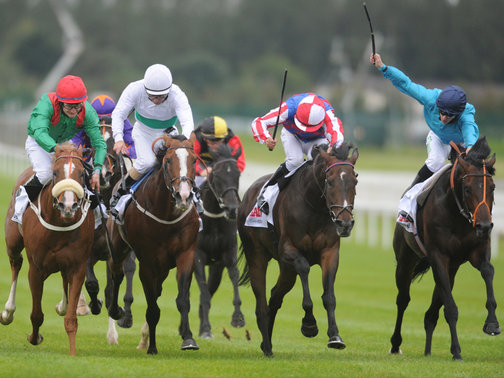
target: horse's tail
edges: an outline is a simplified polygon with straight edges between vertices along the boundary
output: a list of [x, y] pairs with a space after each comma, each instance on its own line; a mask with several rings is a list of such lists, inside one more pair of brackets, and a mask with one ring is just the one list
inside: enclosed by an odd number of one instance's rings
[[238, 264], [239, 262], [240, 264], [243, 260], [243, 270], [240, 277], [238, 281], [238, 285], [241, 286], [247, 286], [250, 284], [249, 267], [249, 266], [245, 257], [243, 243], [241, 243], [239, 250]]
[[430, 265], [426, 257], [423, 257], [417, 264], [414, 269], [412, 281], [418, 278], [420, 280], [423, 276], [429, 269]]

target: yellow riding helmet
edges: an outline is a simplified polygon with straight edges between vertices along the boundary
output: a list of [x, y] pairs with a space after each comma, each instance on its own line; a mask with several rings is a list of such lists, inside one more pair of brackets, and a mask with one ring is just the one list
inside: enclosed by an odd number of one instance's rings
[[201, 125], [201, 133], [203, 137], [213, 140], [222, 139], [226, 137], [229, 133], [226, 121], [222, 118], [218, 116], [212, 116], [214, 117], [209, 117], [204, 120]]

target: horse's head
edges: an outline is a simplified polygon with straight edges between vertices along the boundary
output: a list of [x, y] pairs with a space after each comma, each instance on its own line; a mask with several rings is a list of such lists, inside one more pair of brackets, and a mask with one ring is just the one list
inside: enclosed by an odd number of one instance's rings
[[164, 176], [165, 184], [175, 200], [177, 209], [186, 210], [192, 204], [195, 173], [195, 166], [197, 158], [193, 148], [196, 134], [192, 133], [191, 137], [188, 141], [184, 136], [178, 136], [172, 137], [164, 135], [156, 140], [152, 146], [158, 156], [163, 155], [162, 162], [162, 168]]
[[483, 239], [489, 238], [493, 226], [492, 219], [492, 211], [494, 200], [494, 193], [495, 185], [492, 177], [495, 172], [494, 165], [496, 161], [495, 153], [490, 157], [490, 149], [485, 137], [479, 139], [471, 149], [466, 153], [460, 154], [454, 161], [450, 182], [460, 212], [472, 225], [476, 232], [477, 237]]
[[119, 176], [119, 160], [117, 154], [113, 151], [114, 143], [114, 138], [113, 140], [111, 125], [106, 123], [102, 122], [100, 128], [101, 133], [103, 138], [107, 145], [107, 152], [106, 157], [103, 164], [100, 177], [100, 188], [103, 190], [108, 188], [115, 184], [112, 179], [115, 173], [118, 178]]
[[85, 192], [84, 191], [86, 175], [82, 154], [82, 147], [77, 148], [71, 143], [61, 144], [56, 145], [52, 169], [53, 173], [52, 186], [53, 206], [60, 211], [62, 220], [72, 221], [82, 204]]
[[[232, 220], [236, 219], [238, 206], [240, 205], [239, 188], [240, 171], [237, 165], [237, 159], [232, 156], [231, 150], [228, 145], [222, 144], [217, 151], [210, 151], [213, 160], [212, 169], [207, 181], [208, 187], [212, 192], [220, 207], [224, 212], [225, 217]], [[241, 155], [238, 152], [237, 156]]]
[[[335, 223], [337, 232], [339, 236], [344, 237], [349, 236], [354, 225], [353, 212], [353, 206], [356, 193], [357, 175], [354, 169], [354, 166], [359, 156], [358, 149], [351, 144], [345, 142], [338, 148], [333, 147], [330, 153], [327, 153], [324, 148], [319, 148], [320, 156], [324, 162], [325, 176], [323, 193], [326, 201], [326, 205], [329, 210], [331, 220]], [[348, 153], [353, 149], [350, 158]]]

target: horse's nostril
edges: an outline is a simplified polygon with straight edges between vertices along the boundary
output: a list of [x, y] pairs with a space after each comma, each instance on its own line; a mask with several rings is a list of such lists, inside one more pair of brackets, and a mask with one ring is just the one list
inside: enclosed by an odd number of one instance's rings
[[72, 206], [72, 210], [76, 210], [78, 207], [78, 203], [74, 202]]

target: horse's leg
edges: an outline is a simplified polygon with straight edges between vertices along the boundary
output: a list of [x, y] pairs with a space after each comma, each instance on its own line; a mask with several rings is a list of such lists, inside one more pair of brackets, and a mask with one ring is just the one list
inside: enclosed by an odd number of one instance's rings
[[[299, 275], [302, 286], [303, 294], [302, 306], [305, 312], [305, 315], [302, 320], [301, 332], [306, 337], [315, 337], [318, 333], [318, 327], [313, 312], [313, 303], [310, 295], [308, 277], [310, 270], [309, 262], [296, 250], [289, 243], [285, 243], [284, 250], [290, 264], [292, 264], [297, 274]], [[271, 307], [273, 296], [273, 289], [270, 301], [270, 307], [275, 314], [277, 313]], [[286, 292], [285, 291], [280, 299], [282, 299]], [[278, 308], [281, 306], [281, 300], [280, 302]], [[291, 286], [288, 290], [289, 290], [293, 287]], [[282, 278], [282, 272], [280, 276]], [[295, 275], [294, 280], [293, 285], [295, 281]]]
[[241, 305], [242, 303], [239, 294], [238, 286], [239, 274], [239, 270], [238, 270], [236, 258], [235, 258], [230, 266], [227, 267], [229, 277], [232, 283], [234, 292], [233, 297], [233, 302], [234, 310], [231, 321], [231, 326], [238, 328], [245, 326], [245, 321], [243, 313], [241, 311]]
[[404, 241], [403, 231], [396, 227], [394, 238], [394, 249], [397, 262], [395, 274], [395, 280], [398, 293], [396, 299], [397, 314], [394, 331], [391, 340], [391, 345], [390, 353], [395, 354], [401, 354], [400, 346], [402, 342], [401, 330], [404, 313], [410, 301], [410, 288], [414, 273], [415, 267], [418, 263], [418, 259], [412, 250], [408, 246], [405, 240]]
[[[284, 296], [291, 290], [295, 283], [296, 279], [296, 273], [291, 267], [284, 264], [280, 264], [280, 269], [279, 276], [275, 285], [272, 289], [270, 298], [269, 303], [269, 320], [268, 329], [269, 339], [272, 340], [272, 334], [276, 315], [278, 311], [282, 305]], [[302, 331], [303, 335], [307, 336], [304, 331], [305, 323], [303, 318]], [[304, 304], [304, 295], [303, 298], [303, 307], [306, 311]]]
[[[193, 338], [189, 323], [189, 319], [188, 315], [190, 310], [190, 304], [189, 293], [193, 271], [193, 258], [188, 258], [188, 255], [191, 255], [190, 250], [188, 250], [177, 258], [176, 264], [177, 268], [177, 272], [178, 294], [176, 300], [177, 308], [181, 316], [181, 320], [179, 328], [179, 333], [183, 340], [181, 348], [183, 350], [198, 350], [199, 346]], [[152, 331], [150, 335], [152, 336]]]
[[165, 274], [163, 279], [160, 275], [159, 269], [154, 269], [154, 271], [150, 269], [145, 269], [142, 263], [140, 263], [139, 270], [139, 275], [143, 288], [147, 304], [146, 315], [146, 322], [148, 326], [150, 343], [147, 352], [149, 354], [158, 354], [156, 343], [156, 329], [160, 316], [160, 310], [157, 304], [157, 298], [161, 295], [162, 283], [168, 274]]
[[56, 305], [55, 310], [57, 314], [61, 316], [65, 316], [67, 314], [68, 308], [68, 282], [67, 277], [63, 272], [61, 273], [62, 279], [62, 298], [60, 302]]
[[424, 355], [431, 355], [432, 338], [435, 327], [436, 327], [439, 316], [439, 311], [443, 303], [440, 292], [440, 287], [436, 285], [434, 289], [430, 306], [426, 312], [424, 318], [424, 327], [426, 334], [426, 339], [425, 346]]
[[339, 331], [335, 319], [336, 297], [335, 299], [334, 287], [335, 279], [339, 263], [339, 242], [337, 247], [325, 254], [321, 261], [323, 292], [322, 299], [324, 307], [326, 310], [328, 321], [328, 327], [327, 334], [329, 338], [328, 347], [338, 349], [343, 349], [347, 346], [345, 344], [339, 335]]
[[209, 313], [211, 297], [206, 279], [205, 267], [206, 265], [206, 254], [201, 250], [197, 250], [194, 267], [194, 273], [200, 292], [200, 296], [199, 313], [200, 323], [199, 336], [204, 339], [209, 339], [214, 337], [211, 331], [211, 326], [209, 320]]
[[98, 298], [99, 288], [99, 284], [96, 276], [94, 270], [94, 266], [98, 260], [96, 259], [95, 254], [94, 248], [86, 263], [86, 275], [85, 286], [90, 298], [89, 306], [92, 314], [96, 315], [100, 314], [103, 303], [103, 301]]
[[[461, 350], [457, 334], [456, 326], [458, 318], [458, 309], [456, 305], [451, 291], [455, 274], [458, 268], [458, 265], [450, 269], [449, 264], [448, 257], [442, 256], [439, 251], [432, 251], [431, 267], [432, 267], [435, 283], [444, 306], [444, 315], [449, 327], [451, 336], [451, 347], [450, 349], [454, 360], [462, 360], [461, 354]], [[450, 273], [449, 269], [452, 270]]]
[[129, 248], [119, 235], [118, 226], [111, 219], [109, 222], [109, 229], [112, 241], [111, 252], [107, 264], [107, 283], [105, 292], [106, 302], [106, 308], [107, 306], [109, 316], [115, 320], [121, 319], [124, 315], [124, 310], [118, 305], [119, 289], [124, 277], [123, 262], [129, 252]]
[[79, 299], [85, 277], [85, 264], [77, 271], [69, 273], [69, 290], [68, 297], [69, 301], [68, 306], [68, 310], [64, 320], [65, 328], [68, 336], [70, 349], [69, 354], [73, 357], [76, 353], [76, 335], [78, 327], [77, 314], [76, 312]]
[[43, 340], [43, 336], [39, 333], [39, 329], [42, 324], [44, 320], [44, 315], [42, 311], [41, 303], [44, 284], [44, 280], [40, 271], [36, 268], [35, 268], [30, 264], [29, 272], [28, 275], [30, 288], [32, 296], [32, 311], [30, 317], [32, 324], [32, 333], [28, 337], [28, 341], [33, 345], [37, 345], [41, 344]]
[[[16, 239], [14, 243], [9, 243], [9, 239], [6, 235], [7, 252], [11, 268], [11, 288], [9, 294], [9, 296], [4, 309], [0, 315], [0, 322], [4, 325], [8, 325], [13, 321], [16, 308], [15, 298], [16, 294], [17, 284], [19, 272], [22, 266], [23, 258], [21, 253], [24, 247], [23, 240], [20, 236]], [[19, 234], [20, 233], [16, 231]]]
[[484, 324], [483, 331], [489, 335], [498, 335], [502, 332], [496, 316], [496, 310], [497, 304], [495, 299], [493, 286], [494, 268], [490, 261], [490, 251], [486, 251], [488, 252], [478, 260], [471, 259], [471, 263], [475, 268], [479, 270], [486, 286], [486, 295], [487, 293], [486, 307], [488, 314]]
[[124, 303], [125, 316], [117, 321], [118, 325], [123, 328], [130, 328], [133, 323], [133, 319], [131, 311], [131, 306], [133, 302], [133, 280], [136, 269], [135, 255], [133, 251], [131, 251], [125, 260], [123, 270], [125, 274], [126, 278], [126, 289], [125, 294], [123, 299]]

